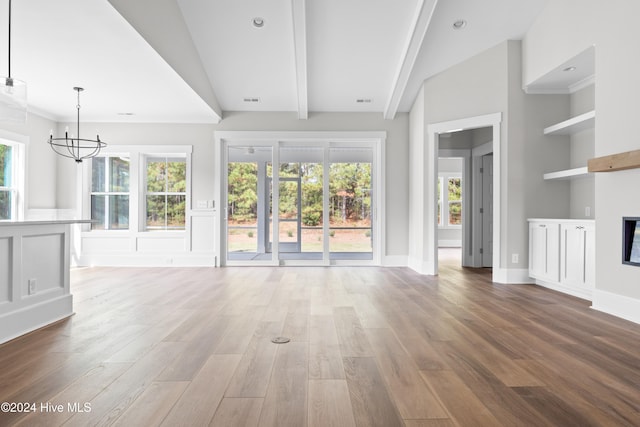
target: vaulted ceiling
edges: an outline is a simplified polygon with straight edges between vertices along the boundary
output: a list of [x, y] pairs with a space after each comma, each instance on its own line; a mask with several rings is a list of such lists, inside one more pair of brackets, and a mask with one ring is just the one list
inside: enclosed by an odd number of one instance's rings
[[[12, 77], [27, 81], [29, 106], [35, 112], [60, 121], [74, 120], [76, 101], [75, 85], [85, 87], [81, 100], [83, 120], [114, 122], [159, 122], [214, 123], [224, 116], [224, 111], [294, 111], [303, 120], [314, 112], [376, 112], [388, 118], [409, 110], [423, 80], [505, 40], [521, 38], [548, 0], [234, 0], [13, 0]], [[0, 75], [7, 72], [7, 0], [0, 0]], [[454, 21], [466, 21], [462, 29], [454, 29]]]

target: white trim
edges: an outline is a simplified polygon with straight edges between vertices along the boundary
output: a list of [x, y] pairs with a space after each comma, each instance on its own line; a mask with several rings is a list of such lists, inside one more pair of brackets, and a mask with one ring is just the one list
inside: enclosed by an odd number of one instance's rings
[[435, 267], [432, 261], [428, 260], [426, 261], [413, 257], [409, 257], [408, 262], [408, 267], [420, 274], [425, 275], [434, 275], [431, 273]]
[[[427, 125], [427, 146], [425, 151], [426, 159], [425, 170], [432, 172], [427, 174], [426, 181], [425, 220], [426, 228], [432, 230], [427, 235], [427, 241], [425, 241], [425, 262], [419, 264], [429, 266], [427, 270], [418, 271], [422, 274], [436, 275], [438, 271], [437, 248], [437, 219], [436, 215], [437, 199], [437, 179], [438, 175], [437, 160], [439, 153], [439, 134], [449, 132], [454, 129], [459, 130], [473, 129], [491, 126], [493, 127], [493, 163], [494, 167], [493, 184], [494, 189], [493, 200], [494, 207], [493, 222], [493, 275], [495, 280], [501, 267], [500, 262], [502, 228], [501, 219], [502, 200], [501, 181], [501, 129], [502, 113], [494, 113], [485, 115], [431, 124]], [[505, 280], [510, 279], [506, 274]]]
[[413, 24], [409, 29], [409, 38], [405, 44], [398, 68], [395, 74], [388, 101], [384, 110], [384, 119], [394, 119], [401, 100], [404, 94], [416, 61], [423, 43], [424, 38], [431, 22], [438, 0], [420, 0], [418, 3]]
[[533, 279], [529, 277], [529, 273], [528, 269], [511, 269], [493, 268], [493, 274], [492, 281], [496, 283], [507, 284], [532, 284], [534, 283]]
[[438, 247], [442, 248], [443, 247], [449, 247], [460, 248], [462, 245], [462, 240], [453, 239], [455, 240], [447, 239], [439, 239], [438, 242]]
[[488, 154], [492, 154], [493, 152], [493, 145], [492, 141], [485, 143], [476, 147], [472, 148], [471, 152], [471, 156], [474, 157], [480, 157]]
[[636, 323], [640, 324], [640, 299], [637, 299], [626, 296], [613, 293], [606, 291], [595, 289], [593, 292], [593, 301], [592, 308], [599, 311]]
[[408, 256], [404, 255], [397, 255], [391, 256], [387, 255], [382, 258], [382, 266], [389, 267], [408, 267]]
[[316, 142], [320, 141], [339, 142], [374, 142], [381, 139], [386, 140], [387, 131], [214, 131], [214, 139], [216, 144], [220, 144], [226, 140], [231, 140], [245, 143], [257, 143], [262, 142], [270, 143], [274, 141], [287, 142]]
[[27, 170], [27, 163], [26, 159], [28, 150], [29, 141], [29, 137], [8, 131], [0, 130], [0, 143], [12, 147], [13, 183], [9, 190], [15, 192], [15, 200], [12, 207], [12, 216], [11, 220], [23, 220], [25, 217], [26, 204], [27, 196], [26, 192], [28, 187], [27, 182], [28, 175]]
[[120, 154], [123, 155], [141, 152], [145, 154], [165, 154], [188, 153], [193, 153], [193, 145], [108, 145], [100, 150], [99, 158], [103, 154], [108, 154], [112, 156]]
[[548, 282], [543, 280], [537, 279], [529, 279], [534, 281], [534, 283], [540, 286], [556, 291], [573, 296], [591, 301], [592, 299], [592, 291], [587, 289], [582, 290], [575, 287], [569, 286], [565, 286], [559, 282]]
[[592, 75], [587, 77], [582, 80], [579, 81], [570, 85], [569, 88], [569, 93], [572, 94], [578, 91], [595, 84], [596, 80], [595, 79], [595, 74]]
[[85, 254], [80, 256], [78, 262], [78, 266], [107, 266], [130, 267], [216, 267], [216, 254], [213, 252], [209, 253], [201, 252], [196, 253], [165, 253], [149, 255], [149, 254], [122, 253], [110, 254]]
[[595, 75], [591, 75], [577, 82], [573, 83], [567, 87], [549, 88], [540, 88], [528, 86], [524, 86], [523, 90], [526, 94], [539, 95], [568, 95], [572, 94], [589, 86], [595, 84]]
[[28, 306], [16, 311], [10, 312], [0, 316], [0, 344], [1, 344], [35, 330], [46, 326], [73, 315], [73, 295], [67, 294], [32, 305]]
[[463, 158], [470, 157], [471, 153], [471, 149], [439, 149], [438, 152], [438, 157], [443, 158]]
[[525, 94], [538, 95], [565, 95], [570, 94], [569, 89], [567, 88], [548, 89], [544, 88], [532, 88], [526, 85], [523, 89]]

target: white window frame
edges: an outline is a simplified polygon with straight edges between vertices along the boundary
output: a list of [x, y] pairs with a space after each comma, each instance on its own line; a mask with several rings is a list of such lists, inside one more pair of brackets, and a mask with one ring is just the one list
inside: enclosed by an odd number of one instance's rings
[[[105, 235], [155, 233], [175, 233], [182, 234], [187, 233], [190, 228], [191, 204], [191, 177], [192, 145], [109, 145], [101, 150], [101, 156], [106, 157], [120, 156], [130, 158], [129, 204], [130, 208], [129, 225], [129, 230], [90, 230], [90, 224], [84, 225], [83, 231], [93, 235], [105, 234]], [[146, 182], [146, 172], [145, 167], [146, 157], [186, 157], [187, 168], [185, 230], [146, 230], [146, 208], [145, 204]], [[83, 165], [83, 201], [82, 206], [83, 218], [89, 218], [91, 214], [91, 162], [85, 161]]]
[[[128, 192], [112, 192], [106, 191], [96, 192], [92, 191], [92, 182], [89, 183], [89, 215], [91, 215], [91, 196], [96, 195], [100, 196], [121, 195], [125, 195], [129, 196], [129, 229], [110, 229], [108, 226], [110, 222], [109, 215], [110, 210], [109, 207], [109, 198], [107, 197], [105, 201], [105, 220], [104, 229], [100, 230], [92, 230], [95, 231], [104, 231], [125, 232], [131, 229], [131, 216], [132, 212], [131, 199], [131, 159], [129, 162], [129, 171], [130, 179]], [[95, 158], [104, 158], [106, 159], [115, 157], [128, 158], [130, 159], [130, 153], [111, 153], [107, 154], [103, 153]], [[109, 166], [109, 162], [105, 160], [105, 183], [108, 187], [108, 180], [110, 175]], [[91, 166], [93, 166], [93, 158], [91, 161]], [[92, 173], [90, 176], [90, 182], [92, 178]]]
[[0, 220], [4, 222], [24, 220], [26, 161], [26, 144], [29, 139], [23, 136], [4, 131], [0, 131], [0, 144], [7, 146], [11, 146], [12, 150], [12, 175], [11, 180], [13, 184], [9, 187], [0, 187], [0, 190], [12, 193], [12, 202], [10, 219]]
[[[187, 226], [188, 197], [189, 189], [189, 173], [190, 169], [188, 153], [173, 153], [169, 154], [149, 153], [143, 153], [141, 159], [141, 177], [142, 189], [140, 220], [140, 231], [153, 232], [182, 231], [186, 230]], [[167, 159], [175, 158], [185, 159], [186, 168], [186, 175], [187, 184], [184, 192], [171, 192], [167, 191], [157, 192], [148, 192], [147, 173], [147, 163], [149, 159], [157, 159], [164, 158], [166, 163]], [[146, 223], [147, 211], [147, 196], [173, 196], [185, 195], [185, 223], [183, 229], [170, 229], [166, 228], [166, 216], [165, 219], [165, 228], [148, 228]]]
[[[462, 182], [462, 174], [458, 173], [443, 173], [438, 175], [438, 181], [441, 189], [440, 212], [440, 217], [441, 221], [437, 224], [439, 229], [458, 229], [462, 228], [462, 224], [449, 224], [449, 210], [450, 202], [448, 197], [449, 193], [448, 188], [448, 183], [449, 179], [461, 179], [461, 186], [464, 186], [464, 182]], [[462, 193], [460, 202], [461, 204], [461, 209], [464, 202], [464, 193]], [[447, 184], [446, 187], [443, 185]]]

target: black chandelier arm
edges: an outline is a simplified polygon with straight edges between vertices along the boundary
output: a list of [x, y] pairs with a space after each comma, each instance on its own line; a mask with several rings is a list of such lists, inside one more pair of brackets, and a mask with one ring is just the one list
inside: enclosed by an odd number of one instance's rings
[[48, 141], [54, 152], [64, 157], [71, 158], [75, 160], [78, 164], [83, 160], [96, 156], [107, 144], [99, 140], [93, 140], [81, 138], [53, 138], [51, 135]]

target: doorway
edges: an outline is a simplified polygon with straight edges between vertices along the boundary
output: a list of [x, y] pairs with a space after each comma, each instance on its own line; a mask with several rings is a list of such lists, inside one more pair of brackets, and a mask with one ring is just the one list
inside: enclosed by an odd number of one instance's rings
[[221, 158], [222, 174], [221, 194], [225, 213], [221, 222], [221, 265], [364, 265], [379, 264], [383, 229], [382, 222], [375, 212], [382, 212], [379, 194], [383, 194], [380, 160], [380, 141], [346, 140], [339, 141], [321, 140], [297, 141], [285, 138], [268, 142], [263, 139], [250, 144], [246, 139], [237, 141], [223, 138]]
[[[490, 128], [492, 141], [483, 145], [491, 149], [481, 155], [492, 153], [491, 162], [493, 171], [491, 194], [492, 205], [495, 209], [490, 209], [492, 214], [489, 231], [485, 231], [485, 235], [490, 232], [492, 236], [489, 240], [491, 247], [486, 249], [482, 247], [482, 215], [472, 215], [482, 207], [482, 196], [463, 192], [470, 203], [463, 203], [462, 213], [463, 221], [462, 245], [463, 249], [463, 265], [478, 267], [482, 266], [483, 261], [480, 251], [491, 251], [491, 262], [494, 281], [501, 282], [505, 273], [501, 268], [500, 261], [500, 208], [501, 197], [500, 186], [500, 136], [501, 113], [487, 115], [433, 124], [427, 126], [427, 169], [434, 172], [427, 177], [427, 211], [435, 212], [427, 217], [427, 227], [432, 231], [427, 234], [425, 244], [428, 249], [427, 255], [432, 254], [433, 262], [427, 263], [427, 269], [426, 274], [437, 274], [438, 270], [437, 186], [438, 178], [438, 169], [437, 162], [443, 141], [450, 134], [471, 129]], [[470, 167], [465, 168], [475, 178], [476, 172], [480, 172], [481, 166], [473, 159], [483, 151], [478, 147], [472, 147]]]

